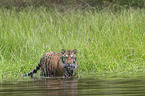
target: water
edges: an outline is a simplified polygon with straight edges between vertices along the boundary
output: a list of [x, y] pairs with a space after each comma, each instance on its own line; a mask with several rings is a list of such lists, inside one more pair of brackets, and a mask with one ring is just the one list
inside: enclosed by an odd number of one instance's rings
[[8, 80], [4, 80], [0, 82], [1, 83], [0, 90], [0, 96], [140, 96], [140, 95], [144, 96], [145, 94], [145, 80], [144, 76], [129, 77], [111, 76], [113, 77], [100, 76], [100, 77], [85, 79], [72, 78], [68, 79], [60, 78], [50, 78], [28, 79]]

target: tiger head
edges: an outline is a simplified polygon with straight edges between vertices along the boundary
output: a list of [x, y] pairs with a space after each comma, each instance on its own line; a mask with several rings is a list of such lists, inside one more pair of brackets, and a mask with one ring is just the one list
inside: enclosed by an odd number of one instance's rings
[[78, 68], [77, 67], [77, 59], [76, 55], [77, 51], [75, 48], [72, 52], [72, 50], [67, 50], [66, 52], [63, 48], [61, 52], [62, 54], [62, 58], [63, 66], [67, 71], [69, 75], [74, 75], [74, 69]]

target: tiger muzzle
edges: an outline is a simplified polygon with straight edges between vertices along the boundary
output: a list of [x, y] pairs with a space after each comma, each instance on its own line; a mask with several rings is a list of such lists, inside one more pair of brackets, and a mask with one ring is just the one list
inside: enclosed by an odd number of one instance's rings
[[63, 64], [63, 67], [66, 68], [75, 68], [76, 65], [74, 64]]

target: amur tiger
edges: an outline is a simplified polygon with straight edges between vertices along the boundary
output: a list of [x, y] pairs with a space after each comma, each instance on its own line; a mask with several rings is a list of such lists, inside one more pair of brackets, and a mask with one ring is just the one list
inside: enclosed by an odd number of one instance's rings
[[34, 72], [35, 74], [41, 67], [41, 71], [40, 76], [47, 77], [62, 77], [60, 76], [65, 77], [63, 76], [67, 77], [71, 77], [75, 75], [77, 70], [77, 59], [76, 55], [77, 51], [75, 48], [72, 52], [72, 50], [67, 50], [66, 52], [63, 48], [61, 51], [61, 53], [55, 52], [49, 52], [42, 56], [42, 59], [41, 57], [40, 61], [33, 71], [30, 72], [22, 76], [29, 76], [33, 77]]

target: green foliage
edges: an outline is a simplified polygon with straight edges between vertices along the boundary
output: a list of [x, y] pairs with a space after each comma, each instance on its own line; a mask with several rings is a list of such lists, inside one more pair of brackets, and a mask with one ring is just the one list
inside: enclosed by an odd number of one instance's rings
[[78, 51], [77, 55], [78, 59], [78, 77], [84, 76], [89, 74], [121, 72], [137, 72], [139, 71], [144, 72], [145, 64], [145, 33], [144, 29], [145, 21], [144, 23], [145, 14], [144, 10], [124, 10], [118, 13], [114, 13], [110, 11], [100, 12], [84, 11], [86, 12], [78, 11], [73, 11], [66, 13], [61, 13], [56, 10], [52, 11], [48, 11], [44, 8], [40, 8], [36, 10], [32, 10], [26, 9], [22, 11], [17, 12], [15, 9], [13, 10], [0, 9], [0, 69], [1, 67], [0, 74], [1, 79], [12, 77], [14, 78], [30, 71], [36, 66], [40, 59], [42, 55], [48, 52], [52, 51], [61, 52], [61, 49], [77, 49]]
[[140, 8], [145, 8], [145, 0], [0, 0], [0, 5], [1, 5], [0, 7], [10, 9], [14, 7], [18, 9], [16, 10], [21, 10], [27, 7], [27, 8], [36, 9], [40, 7], [40, 6], [44, 6], [48, 9], [56, 7], [60, 10], [63, 11], [61, 10], [65, 11], [69, 9], [73, 10], [76, 9], [89, 9], [87, 8], [92, 9], [103, 10], [107, 8], [115, 9], [116, 10], [120, 9], [129, 8], [131, 7], [135, 9]]

